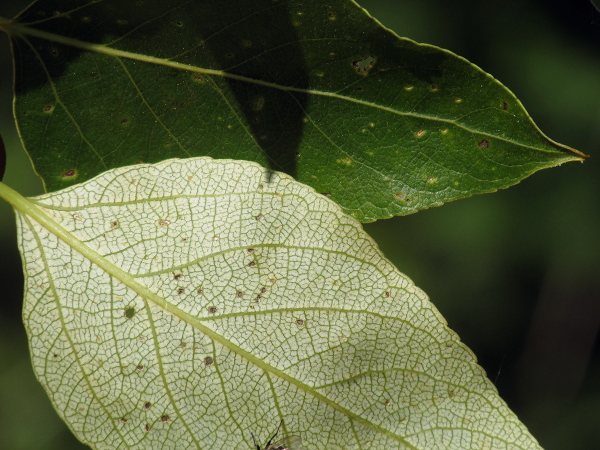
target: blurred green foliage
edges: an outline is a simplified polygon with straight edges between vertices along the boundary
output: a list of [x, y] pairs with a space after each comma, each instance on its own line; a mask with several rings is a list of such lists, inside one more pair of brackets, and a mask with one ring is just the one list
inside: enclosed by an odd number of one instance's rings
[[[572, 163], [539, 172], [511, 189], [463, 200], [414, 214], [364, 226], [391, 260], [431, 297], [446, 319], [477, 356], [506, 401], [546, 449], [597, 449], [600, 418], [600, 201], [600, 15], [588, 1], [510, 0], [401, 0], [363, 0], [358, 2], [399, 35], [452, 50], [495, 76], [518, 96], [539, 126], [549, 137], [593, 156], [584, 165]], [[20, 312], [22, 301], [22, 275], [16, 245], [13, 211], [6, 204], [0, 203], [1, 274], [4, 288], [0, 308], [0, 449], [68, 449], [80, 446], [58, 418], [32, 372]], [[6, 37], [0, 37], [0, 129], [8, 154], [5, 182], [24, 195], [36, 195], [43, 189], [18, 141], [11, 113], [11, 57]], [[27, 1], [13, 1], [0, 4], [0, 16], [13, 16]]]

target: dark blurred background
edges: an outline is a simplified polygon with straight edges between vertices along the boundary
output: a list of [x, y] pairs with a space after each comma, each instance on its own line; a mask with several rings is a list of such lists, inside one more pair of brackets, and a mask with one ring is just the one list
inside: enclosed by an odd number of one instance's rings
[[[376, 239], [385, 254], [426, 292], [464, 342], [474, 351], [501, 395], [546, 449], [600, 449], [600, 211], [600, 15], [588, 0], [454, 0], [359, 0], [376, 18], [402, 36], [449, 49], [491, 73], [515, 93], [544, 132], [553, 139], [593, 156], [583, 164], [573, 163], [540, 172], [508, 190], [466, 199], [412, 215], [365, 225], [366, 230]], [[44, 392], [33, 376], [20, 314], [22, 303], [22, 272], [16, 245], [13, 212], [0, 200], [0, 416], [0, 449], [74, 449], [80, 446], [54, 412]], [[11, 114], [12, 61], [6, 37], [0, 35], [0, 130], [9, 154], [4, 182], [26, 196], [42, 193], [42, 187], [20, 145]], [[28, 1], [12, 0], [0, 4], [0, 16], [11, 17]]]

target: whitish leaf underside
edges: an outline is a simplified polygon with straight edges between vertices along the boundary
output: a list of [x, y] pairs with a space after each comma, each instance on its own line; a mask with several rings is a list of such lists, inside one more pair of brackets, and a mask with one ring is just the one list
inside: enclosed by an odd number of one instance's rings
[[423, 293], [387, 261], [356, 220], [342, 213], [340, 207], [311, 188], [250, 162], [197, 158], [114, 169], [80, 185], [31, 200], [44, 225], [19, 212], [19, 237], [26, 275], [24, 318], [29, 335], [34, 369], [58, 411], [80, 440], [97, 448], [253, 448], [251, 433], [264, 435], [283, 419], [282, 434], [298, 435], [307, 449], [325, 448], [370, 449], [395, 448], [535, 448], [537, 443], [502, 401], [469, 350], [461, 343]]

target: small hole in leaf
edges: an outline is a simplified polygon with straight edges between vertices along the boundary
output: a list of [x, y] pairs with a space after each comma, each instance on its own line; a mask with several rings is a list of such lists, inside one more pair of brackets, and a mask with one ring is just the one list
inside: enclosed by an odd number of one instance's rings
[[431, 85], [430, 86], [430, 90], [433, 92], [437, 91], [439, 89], [437, 85], [433, 84]]
[[328, 20], [329, 20], [333, 21], [337, 19], [336, 15], [332, 12], [330, 12], [332, 11], [328, 12], [327, 16]]
[[143, 365], [140, 365], [136, 366], [136, 368], [139, 372], [140, 371], [144, 369], [144, 366]]
[[123, 423], [125, 423], [129, 420], [128, 419], [123, 417], [124, 418], [122, 418], [119, 420]]
[[217, 307], [213, 306], [209, 306], [208, 308], [208, 312], [211, 314], [216, 314], [218, 310]]
[[507, 111], [508, 109], [508, 104], [505, 100], [502, 105], [504, 111]]
[[415, 135], [418, 139], [419, 138], [425, 135], [426, 131], [421, 129], [416, 132], [415, 131]]
[[236, 295], [238, 298], [242, 298], [243, 296], [243, 292], [239, 290], [237, 290], [236, 293]]
[[391, 296], [391, 292], [390, 291], [386, 291], [384, 294], [385, 297], [388, 298]]
[[254, 302], [259, 303], [262, 298], [263, 297], [259, 294], [254, 298]]
[[197, 292], [198, 295], [202, 295], [203, 293], [203, 288], [201, 287], [199, 287], [196, 292]]
[[296, 321], [295, 322], [298, 327], [300, 327], [304, 326], [304, 320], [300, 319], [296, 319]]
[[185, 289], [182, 287], [181, 287], [177, 289], [177, 294], [180, 295], [184, 294], [185, 293]]
[[330, 197], [332, 194], [328, 192], [324, 192], [326, 193], [321, 193], [322, 195], [326, 197]]
[[207, 356], [204, 361], [204, 362], [206, 366], [210, 366], [214, 365], [214, 359], [212, 357], [208, 356]]
[[248, 263], [248, 266], [251, 267], [256, 267], [257, 263], [256, 265], [256, 261], [252, 261]]
[[260, 290], [261, 293], [263, 294], [267, 292], [267, 291], [266, 287], [263, 286]]
[[143, 406], [144, 406], [144, 409], [149, 410], [151, 408], [152, 404], [149, 402], [145, 402]]
[[167, 226], [171, 224], [172, 223], [168, 220], [159, 220], [158, 224], [161, 226]]
[[43, 110], [46, 113], [52, 113], [54, 109], [54, 106], [52, 105], [46, 105]]
[[167, 415], [162, 415], [160, 418], [161, 421], [165, 423], [169, 421], [170, 419], [171, 418]]
[[124, 314], [127, 319], [129, 319], [133, 318], [136, 312], [134, 307], [128, 307], [127, 309], [126, 307]]
[[371, 55], [368, 55], [361, 58], [352, 61], [352, 65], [355, 70], [357, 74], [364, 76], [368, 75], [369, 71], [372, 69], [376, 61], [375, 57]]
[[176, 24], [178, 27], [182, 27], [183, 25], [184, 24], [180, 21], [177, 21]]
[[179, 280], [182, 276], [182, 274], [174, 274], [173, 279], [175, 280]]
[[481, 148], [489, 148], [489, 141], [485, 139], [478, 143], [478, 147]]
[[255, 249], [253, 248], [248, 248], [247, 251], [249, 253], [254, 253], [255, 251]]

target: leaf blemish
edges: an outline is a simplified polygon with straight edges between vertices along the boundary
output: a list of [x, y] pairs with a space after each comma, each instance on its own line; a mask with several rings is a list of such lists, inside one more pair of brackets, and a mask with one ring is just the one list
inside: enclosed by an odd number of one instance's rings
[[505, 101], [504, 100], [502, 106], [504, 111], [507, 111], [508, 109], [508, 103]]
[[236, 291], [236, 295], [238, 298], [242, 298], [243, 296], [243, 291], [238, 290]]
[[72, 179], [77, 177], [77, 171], [74, 169], [69, 169], [61, 174], [61, 178], [66, 179]]
[[139, 372], [140, 371], [144, 369], [144, 366], [143, 365], [140, 365], [136, 366], [136, 368]]
[[143, 406], [145, 408], [143, 409], [149, 410], [151, 408], [152, 404], [149, 402], [145, 402]]
[[167, 415], [163, 415], [163, 417], [162, 415], [160, 419], [161, 421], [161, 422], [165, 423], [169, 421], [170, 419], [171, 418]]
[[329, 11], [331, 12], [328, 12], [327, 16], [328, 20], [333, 21], [334, 21], [338, 18], [336, 16], [333, 12]]
[[205, 366], [210, 366], [214, 365], [214, 359], [212, 357], [208, 356], [204, 359]]
[[485, 139], [478, 143], [478, 147], [481, 148], [489, 148], [489, 141]]
[[247, 251], [248, 253], [252, 253], [256, 251], [255, 250], [254, 248], [248, 248]]
[[358, 74], [362, 76], [367, 76], [368, 74], [375, 64], [377, 58], [371, 55], [368, 55], [352, 61], [352, 66], [356, 72]]
[[408, 92], [412, 91], [414, 88], [414, 86], [412, 85], [408, 85], [404, 87], [404, 90]]
[[127, 423], [128, 419], [123, 417], [124, 418], [122, 418], [119, 420], [123, 423]]
[[415, 135], [418, 139], [419, 138], [425, 135], [426, 131], [421, 129], [416, 132], [415, 131]]
[[300, 319], [296, 319], [295, 324], [299, 327], [303, 327], [304, 325], [304, 320]]
[[125, 317], [128, 319], [132, 319], [134, 316], [136, 312], [134, 307], [127, 307], [124, 312]]
[[433, 92], [439, 91], [437, 90], [439, 89], [437, 85], [433, 84], [431, 85], [430, 86], [430, 90]]
[[171, 221], [162, 219], [160, 220], [159, 220], [158, 224], [161, 226], [167, 226], [171, 224]]
[[259, 215], [255, 216], [255, 220], [259, 221], [260, 220], [264, 217], [263, 216], [262, 214], [257, 214]]
[[256, 261], [252, 260], [254, 261], [249, 262], [248, 265], [250, 267], [256, 267], [257, 263], [256, 265]]
[[199, 287], [196, 292], [197, 292], [198, 295], [202, 295], [203, 293], [203, 288], [201, 287]]
[[462, 101], [462, 99], [460, 98], [456, 98], [455, 101], [455, 103], [461, 103]]
[[182, 274], [174, 274], [173, 279], [175, 280], [179, 280], [182, 276]]
[[265, 102], [265, 98], [264, 96], [260, 96], [255, 98], [252, 102], [251, 106], [253, 110], [257, 112], [262, 110], [264, 108]]
[[46, 105], [43, 110], [45, 113], [49, 113], [49, 114], [53, 112], [54, 108], [54, 106], [52, 105]]
[[177, 290], [177, 294], [180, 295], [184, 294], [185, 293], [185, 289], [183, 287], [179, 287]]
[[115, 220], [110, 223], [110, 229], [113, 230], [117, 228], [118, 228], [119, 224], [117, 220]]
[[218, 310], [217, 307], [213, 306], [209, 306], [208, 309], [209, 314], [216, 314]]
[[123, 119], [119, 122], [123, 125], [128, 124], [129, 120], [126, 118]]

